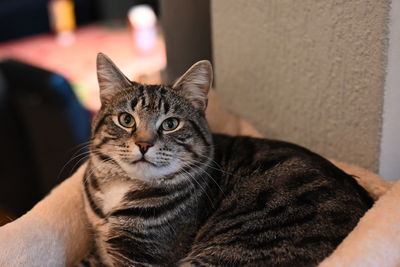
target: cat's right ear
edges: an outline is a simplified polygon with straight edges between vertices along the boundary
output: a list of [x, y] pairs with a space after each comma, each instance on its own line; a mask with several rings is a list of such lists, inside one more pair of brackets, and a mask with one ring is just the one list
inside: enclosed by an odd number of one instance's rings
[[104, 104], [117, 92], [132, 86], [132, 84], [129, 80], [116, 66], [107, 56], [98, 52], [96, 66], [97, 64], [97, 75], [100, 91], [100, 99], [102, 104]]
[[197, 108], [203, 111], [206, 109], [208, 100], [207, 96], [211, 86], [213, 78], [213, 75], [211, 63], [207, 60], [203, 60], [196, 63], [184, 74], [176, 81], [172, 87], [193, 104]]

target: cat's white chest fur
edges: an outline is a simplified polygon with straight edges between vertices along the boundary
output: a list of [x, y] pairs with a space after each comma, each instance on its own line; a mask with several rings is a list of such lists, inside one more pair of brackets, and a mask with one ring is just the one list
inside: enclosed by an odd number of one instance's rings
[[102, 188], [103, 192], [99, 192], [95, 195], [98, 195], [103, 201], [103, 206], [102, 208], [104, 213], [108, 213], [109, 212], [118, 206], [126, 193], [130, 190], [130, 186], [125, 182], [113, 182], [109, 184], [108, 184]]

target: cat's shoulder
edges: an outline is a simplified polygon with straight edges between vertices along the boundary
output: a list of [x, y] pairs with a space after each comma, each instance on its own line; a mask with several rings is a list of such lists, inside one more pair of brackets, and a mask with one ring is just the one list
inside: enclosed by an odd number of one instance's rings
[[289, 142], [278, 140], [263, 138], [259, 138], [247, 136], [231, 136], [223, 134], [213, 134], [214, 146], [219, 150], [228, 151], [226, 150], [235, 151], [249, 151], [252, 153], [262, 152], [266, 152], [271, 153], [279, 151], [281, 153], [287, 152], [288, 153], [294, 153], [307, 154], [311, 156], [317, 155], [315, 153], [308, 149], [299, 145]]
[[[367, 192], [357, 184], [356, 180], [350, 175], [338, 168], [327, 159], [299, 145], [283, 141], [260, 138], [256, 138], [245, 136], [231, 136], [219, 134], [213, 134], [216, 158], [221, 165], [235, 173], [239, 171], [246, 174], [253, 174], [256, 169], [261, 175], [274, 170], [274, 176], [286, 177], [287, 179], [279, 179], [279, 181], [293, 182], [298, 185], [304, 182], [303, 178], [307, 177], [312, 180], [318, 180], [327, 182], [333, 186], [344, 188], [352, 188], [353, 192], [358, 192], [370, 205], [372, 201]], [[260, 177], [266, 178], [262, 175]]]
[[277, 140], [262, 138], [257, 138], [246, 136], [231, 136], [219, 134], [214, 134], [213, 137], [216, 161], [229, 165], [240, 165], [244, 167], [252, 168], [258, 166], [275, 166], [279, 165], [296, 166], [301, 166], [304, 170], [311, 169], [332, 172], [339, 172], [344, 175], [344, 172], [335, 167], [331, 162], [322, 156], [304, 147], [293, 143]]

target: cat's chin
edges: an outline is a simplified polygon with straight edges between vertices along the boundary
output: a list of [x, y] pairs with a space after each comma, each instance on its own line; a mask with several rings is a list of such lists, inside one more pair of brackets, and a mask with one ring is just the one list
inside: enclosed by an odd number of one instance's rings
[[153, 163], [146, 161], [139, 161], [132, 163], [121, 162], [120, 165], [122, 168], [130, 178], [147, 182], [153, 182], [159, 180], [163, 180], [167, 176], [168, 176], [180, 170], [180, 166], [174, 162], [164, 166], [158, 166]]

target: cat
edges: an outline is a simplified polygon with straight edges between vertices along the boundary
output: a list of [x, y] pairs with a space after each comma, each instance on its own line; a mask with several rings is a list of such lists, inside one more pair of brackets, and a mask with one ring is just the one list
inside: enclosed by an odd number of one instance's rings
[[84, 266], [314, 266], [328, 256], [355, 226], [358, 221], [374, 202], [369, 195], [353, 178], [320, 156], [295, 144], [272, 140], [211, 134], [205, 116], [207, 97], [212, 81], [212, 67], [208, 61], [200, 61], [195, 64], [172, 85], [145, 85], [129, 81], [107, 56], [98, 53], [97, 70], [100, 92], [101, 108], [93, 120], [89, 160], [82, 184], [86, 212], [94, 240], [91, 252], [79, 263]]

